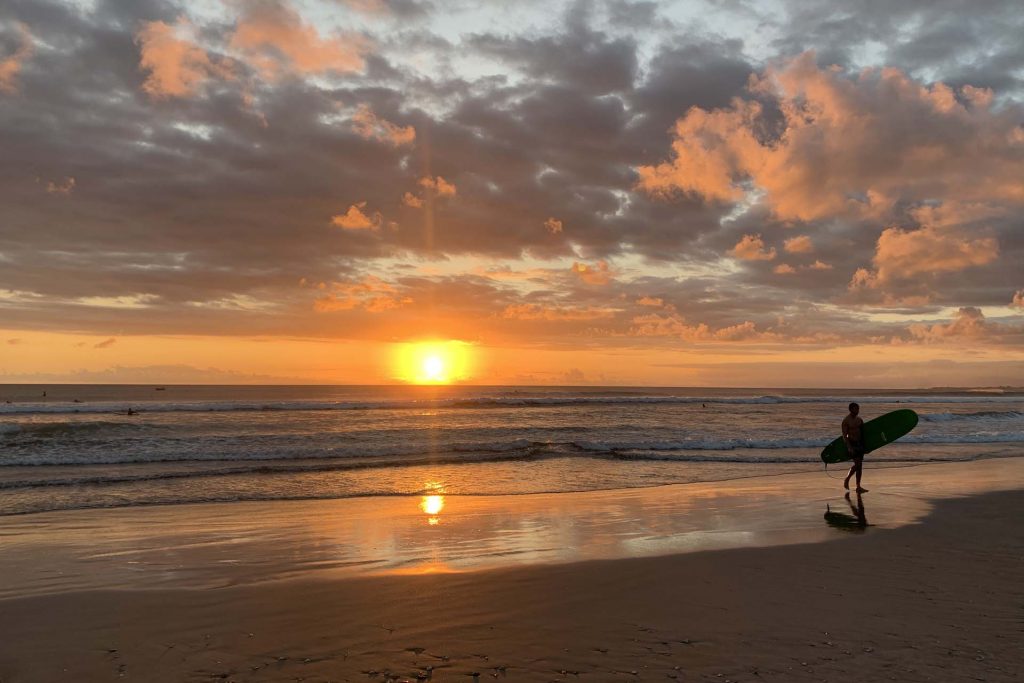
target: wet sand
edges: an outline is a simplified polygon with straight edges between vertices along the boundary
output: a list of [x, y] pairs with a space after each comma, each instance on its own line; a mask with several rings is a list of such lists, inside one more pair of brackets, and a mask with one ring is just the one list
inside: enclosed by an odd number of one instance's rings
[[[349, 681], [507, 679], [525, 681], [745, 680], [1016, 680], [1024, 664], [1021, 647], [1024, 589], [1023, 492], [1018, 491], [1024, 458], [868, 472], [864, 527], [838, 492], [840, 482], [798, 475], [721, 484], [555, 496], [446, 499], [441, 510], [400, 511], [393, 501], [307, 501], [246, 507], [242, 504], [27, 515], [0, 521], [4, 596], [0, 603], [0, 680], [266, 680]], [[442, 544], [416, 540], [447, 527]], [[385, 558], [381, 563], [343, 564], [362, 556]], [[563, 544], [555, 555], [541, 551], [553, 542]], [[494, 557], [505, 536], [508, 555]], [[322, 561], [333, 553], [344, 566]], [[547, 517], [540, 510], [562, 501]], [[338, 523], [347, 511], [354, 522]]]

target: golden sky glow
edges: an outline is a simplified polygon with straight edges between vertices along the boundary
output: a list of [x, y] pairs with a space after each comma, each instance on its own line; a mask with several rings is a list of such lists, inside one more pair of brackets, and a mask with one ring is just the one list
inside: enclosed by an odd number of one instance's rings
[[[715, 2], [451, 4], [272, 0], [186, 3], [173, 12], [148, 3], [55, 3], [43, 12], [24, 2], [0, 14], [0, 326], [0, 382], [579, 384], [771, 386], [910, 386], [1024, 384], [1024, 123], [1019, 40], [1024, 20], [1012, 3], [992, 7], [964, 29], [953, 12], [915, 5], [860, 2], [843, 8], [812, 0], [782, 0], [765, 9]], [[951, 60], [932, 49], [937, 34], [949, 36]]]
[[472, 379], [472, 362], [473, 348], [468, 344], [457, 341], [425, 341], [398, 344], [393, 350], [394, 360], [394, 377], [401, 381], [414, 384], [449, 384], [455, 382], [463, 382]]

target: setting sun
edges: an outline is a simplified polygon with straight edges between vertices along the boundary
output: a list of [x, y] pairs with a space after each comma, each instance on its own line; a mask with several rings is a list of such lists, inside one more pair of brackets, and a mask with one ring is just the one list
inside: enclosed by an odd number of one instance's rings
[[423, 375], [432, 381], [445, 381], [445, 368], [443, 360], [438, 355], [426, 357], [423, 362]]
[[467, 380], [470, 376], [470, 364], [471, 346], [464, 342], [454, 341], [420, 342], [398, 345], [395, 355], [394, 363], [397, 379], [414, 384], [445, 384]]

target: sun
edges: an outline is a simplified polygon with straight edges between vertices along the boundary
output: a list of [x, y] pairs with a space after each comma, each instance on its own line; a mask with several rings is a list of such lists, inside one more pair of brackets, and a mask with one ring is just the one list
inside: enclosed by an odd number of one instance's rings
[[423, 365], [422, 370], [425, 377], [431, 381], [440, 382], [446, 381], [445, 365], [443, 359], [436, 355], [427, 356], [423, 361]]
[[469, 378], [470, 368], [471, 345], [461, 341], [431, 341], [401, 344], [397, 346], [394, 358], [395, 374], [397, 379], [414, 384], [440, 385], [463, 381]]

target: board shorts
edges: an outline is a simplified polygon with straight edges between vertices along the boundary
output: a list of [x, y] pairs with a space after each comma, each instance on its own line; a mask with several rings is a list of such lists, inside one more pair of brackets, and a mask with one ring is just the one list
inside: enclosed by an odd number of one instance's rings
[[865, 453], [864, 448], [863, 440], [854, 440], [850, 439], [850, 454], [853, 459], [858, 460], [863, 459]]

